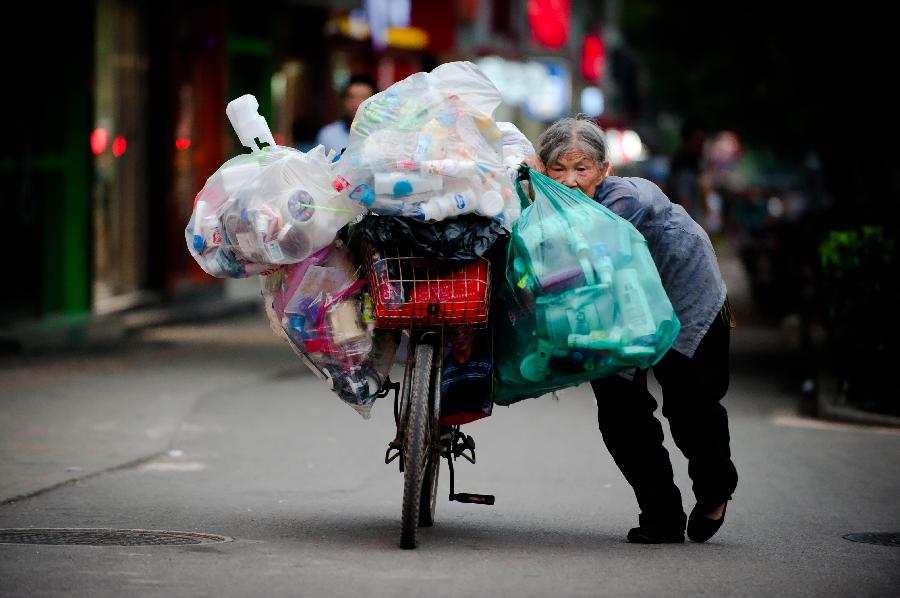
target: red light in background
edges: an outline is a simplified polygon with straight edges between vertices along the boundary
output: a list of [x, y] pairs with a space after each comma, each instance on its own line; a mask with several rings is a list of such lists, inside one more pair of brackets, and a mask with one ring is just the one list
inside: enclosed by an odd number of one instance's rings
[[114, 157], [119, 157], [124, 154], [127, 145], [126, 140], [124, 136], [117, 136], [114, 140], [112, 144], [112, 152]]
[[571, 16], [571, 0], [528, 0], [527, 9], [527, 15], [533, 39], [543, 47], [553, 50], [559, 50], [564, 46], [569, 36]]
[[191, 142], [190, 138], [180, 137], [175, 139], [175, 145], [177, 150], [182, 151], [187, 149], [191, 146]]
[[277, 145], [284, 145], [284, 135], [280, 133], [276, 133], [273, 137]]
[[96, 155], [100, 154], [105, 150], [108, 143], [108, 134], [105, 128], [99, 127], [93, 130], [90, 136], [90, 145], [92, 153]]
[[598, 34], [589, 34], [584, 37], [582, 53], [581, 69], [582, 75], [587, 82], [596, 83], [603, 77], [605, 55], [605, 48], [603, 40]]

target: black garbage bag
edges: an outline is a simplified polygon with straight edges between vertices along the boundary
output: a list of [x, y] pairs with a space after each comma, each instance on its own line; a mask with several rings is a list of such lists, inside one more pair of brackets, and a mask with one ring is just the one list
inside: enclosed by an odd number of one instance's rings
[[352, 227], [351, 235], [354, 242], [367, 242], [378, 247], [390, 247], [402, 251], [409, 251], [420, 257], [438, 257], [459, 263], [471, 262], [485, 254], [494, 244], [500, 236], [507, 234], [498, 220], [487, 218], [473, 214], [467, 214], [455, 218], [428, 223], [424, 223], [408, 218], [396, 216], [367, 216], [358, 224]]

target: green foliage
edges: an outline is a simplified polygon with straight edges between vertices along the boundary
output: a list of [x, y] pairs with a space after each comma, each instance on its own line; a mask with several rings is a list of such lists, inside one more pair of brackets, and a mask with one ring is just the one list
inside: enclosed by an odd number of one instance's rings
[[820, 263], [826, 292], [836, 301], [828, 307], [831, 320], [856, 319], [864, 315], [852, 313], [865, 306], [884, 305], [889, 293], [896, 295], [896, 241], [879, 226], [864, 226], [859, 229], [843, 231], [831, 231], [819, 248]]
[[864, 226], [857, 229], [831, 231], [819, 247], [821, 274], [821, 298], [826, 316], [831, 362], [852, 388], [857, 389], [857, 395], [865, 395], [866, 400], [885, 395], [879, 381], [884, 379], [884, 368], [892, 367], [898, 358], [898, 339], [900, 331], [896, 310], [900, 307], [900, 286], [896, 237], [891, 230], [881, 226]]

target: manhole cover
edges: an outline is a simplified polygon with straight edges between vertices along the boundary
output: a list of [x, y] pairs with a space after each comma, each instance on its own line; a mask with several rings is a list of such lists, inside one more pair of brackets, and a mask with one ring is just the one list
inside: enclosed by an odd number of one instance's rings
[[0, 529], [0, 544], [73, 545], [106, 546], [178, 545], [191, 545], [226, 542], [231, 538], [217, 535], [188, 532], [126, 529], [55, 528], [43, 529], [30, 528], [26, 529]]
[[861, 533], [855, 533], [844, 535], [842, 538], [855, 542], [872, 544], [895, 547], [900, 547], [900, 533], [882, 533], [865, 532]]

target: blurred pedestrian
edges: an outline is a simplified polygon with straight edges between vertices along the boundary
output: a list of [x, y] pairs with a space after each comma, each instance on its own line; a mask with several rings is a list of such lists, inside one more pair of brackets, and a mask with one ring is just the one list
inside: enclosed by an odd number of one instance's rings
[[652, 369], [663, 391], [663, 415], [668, 419], [674, 440], [687, 459], [696, 502], [689, 519], [685, 516], [678, 487], [674, 483], [672, 466], [663, 442], [663, 429], [653, 413], [658, 405], [647, 389], [647, 370], [634, 370], [591, 382], [596, 397], [600, 430], [610, 453], [633, 488], [640, 508], [639, 526], [628, 531], [629, 542], [644, 543], [683, 542], [686, 519], [688, 537], [697, 542], [707, 541], [722, 525], [727, 504], [737, 484], [737, 471], [731, 459], [727, 412], [720, 402], [726, 393], [729, 380], [729, 340], [733, 321], [714, 249], [705, 231], [691, 218], [683, 207], [671, 202], [656, 185], [642, 178], [611, 176], [605, 135], [594, 122], [581, 115], [557, 121], [541, 135], [533, 165], [569, 188], [578, 190], [633, 224], [646, 239], [663, 284], [682, 326], [674, 345]]
[[681, 205], [692, 219], [703, 225], [706, 219], [705, 187], [701, 178], [702, 174], [702, 164], [704, 144], [706, 139], [706, 128], [699, 120], [687, 119], [682, 125], [680, 144], [670, 163], [668, 189], [672, 201]]
[[343, 113], [340, 119], [325, 126], [317, 133], [316, 144], [324, 145], [326, 153], [332, 149], [338, 154], [348, 145], [350, 127], [357, 110], [363, 101], [377, 92], [377, 88], [374, 80], [367, 76], [358, 74], [351, 77], [342, 92], [342, 105]]

